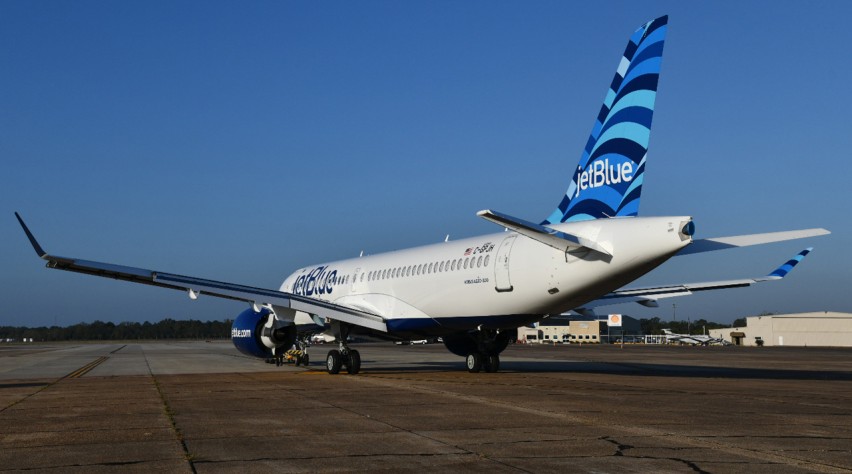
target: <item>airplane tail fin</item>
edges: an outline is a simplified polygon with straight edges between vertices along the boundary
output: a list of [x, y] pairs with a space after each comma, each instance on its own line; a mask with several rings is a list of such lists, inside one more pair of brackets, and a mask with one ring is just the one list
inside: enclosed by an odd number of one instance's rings
[[662, 329], [665, 335], [671, 335], [673, 334], [671, 330], [669, 329]]
[[662, 16], [645, 24], [633, 33], [618, 67], [570, 185], [558, 207], [541, 225], [581, 220], [620, 216], [636, 216], [638, 212], [645, 165], [668, 17]]

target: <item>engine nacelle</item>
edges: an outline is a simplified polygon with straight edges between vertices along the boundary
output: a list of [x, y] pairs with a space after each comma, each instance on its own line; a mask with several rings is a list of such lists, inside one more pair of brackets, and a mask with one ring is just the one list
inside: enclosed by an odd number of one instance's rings
[[231, 336], [233, 345], [243, 354], [261, 358], [268, 358], [287, 350], [295, 343], [297, 336], [296, 326], [292, 323], [285, 323], [276, 319], [274, 314], [268, 309], [263, 308], [259, 313], [250, 308], [238, 315], [233, 322]]

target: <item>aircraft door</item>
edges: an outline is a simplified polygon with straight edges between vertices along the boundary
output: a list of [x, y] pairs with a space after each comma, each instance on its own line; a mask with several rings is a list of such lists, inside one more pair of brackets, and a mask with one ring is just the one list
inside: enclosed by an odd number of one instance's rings
[[361, 271], [362, 269], [360, 267], [355, 269], [353, 276], [352, 293], [359, 294], [364, 292], [366, 275]]
[[498, 292], [509, 292], [513, 290], [510, 278], [509, 267], [509, 261], [511, 250], [517, 236], [517, 234], [511, 234], [502, 241], [497, 253], [495, 265], [495, 290]]

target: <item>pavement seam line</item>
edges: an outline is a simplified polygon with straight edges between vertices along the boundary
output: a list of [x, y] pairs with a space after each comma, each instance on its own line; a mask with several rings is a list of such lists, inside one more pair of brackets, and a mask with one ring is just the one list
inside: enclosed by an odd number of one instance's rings
[[102, 356], [70, 373], [58, 378], [52, 382], [47, 383], [47, 384], [34, 392], [27, 395], [22, 398], [15, 401], [0, 410], [0, 413], [16, 405], [25, 401], [30, 398], [60, 382], [68, 378], [76, 378], [80, 377], [108, 359], [108, 357]]
[[182, 433], [178, 427], [174, 418], [174, 414], [169, 404], [158, 380], [151, 370], [149, 361], [145, 352], [142, 348], [143, 356], [145, 360], [148, 372], [151, 377], [163, 405], [164, 414], [169, 422], [172, 431], [180, 445], [190, 469], [193, 474], [197, 473], [192, 457]]

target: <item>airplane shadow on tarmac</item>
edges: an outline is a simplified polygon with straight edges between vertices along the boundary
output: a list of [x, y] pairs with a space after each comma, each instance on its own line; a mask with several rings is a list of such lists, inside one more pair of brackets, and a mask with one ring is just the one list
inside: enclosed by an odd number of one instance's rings
[[[852, 371], [808, 370], [725, 367], [660, 364], [569, 361], [505, 361], [501, 363], [500, 373], [583, 373], [617, 375], [659, 377], [739, 379], [770, 380], [817, 380], [852, 381]], [[463, 362], [428, 362], [402, 367], [370, 367], [368, 361], [364, 361], [364, 374], [397, 374], [431, 372], [450, 372], [467, 371]]]

